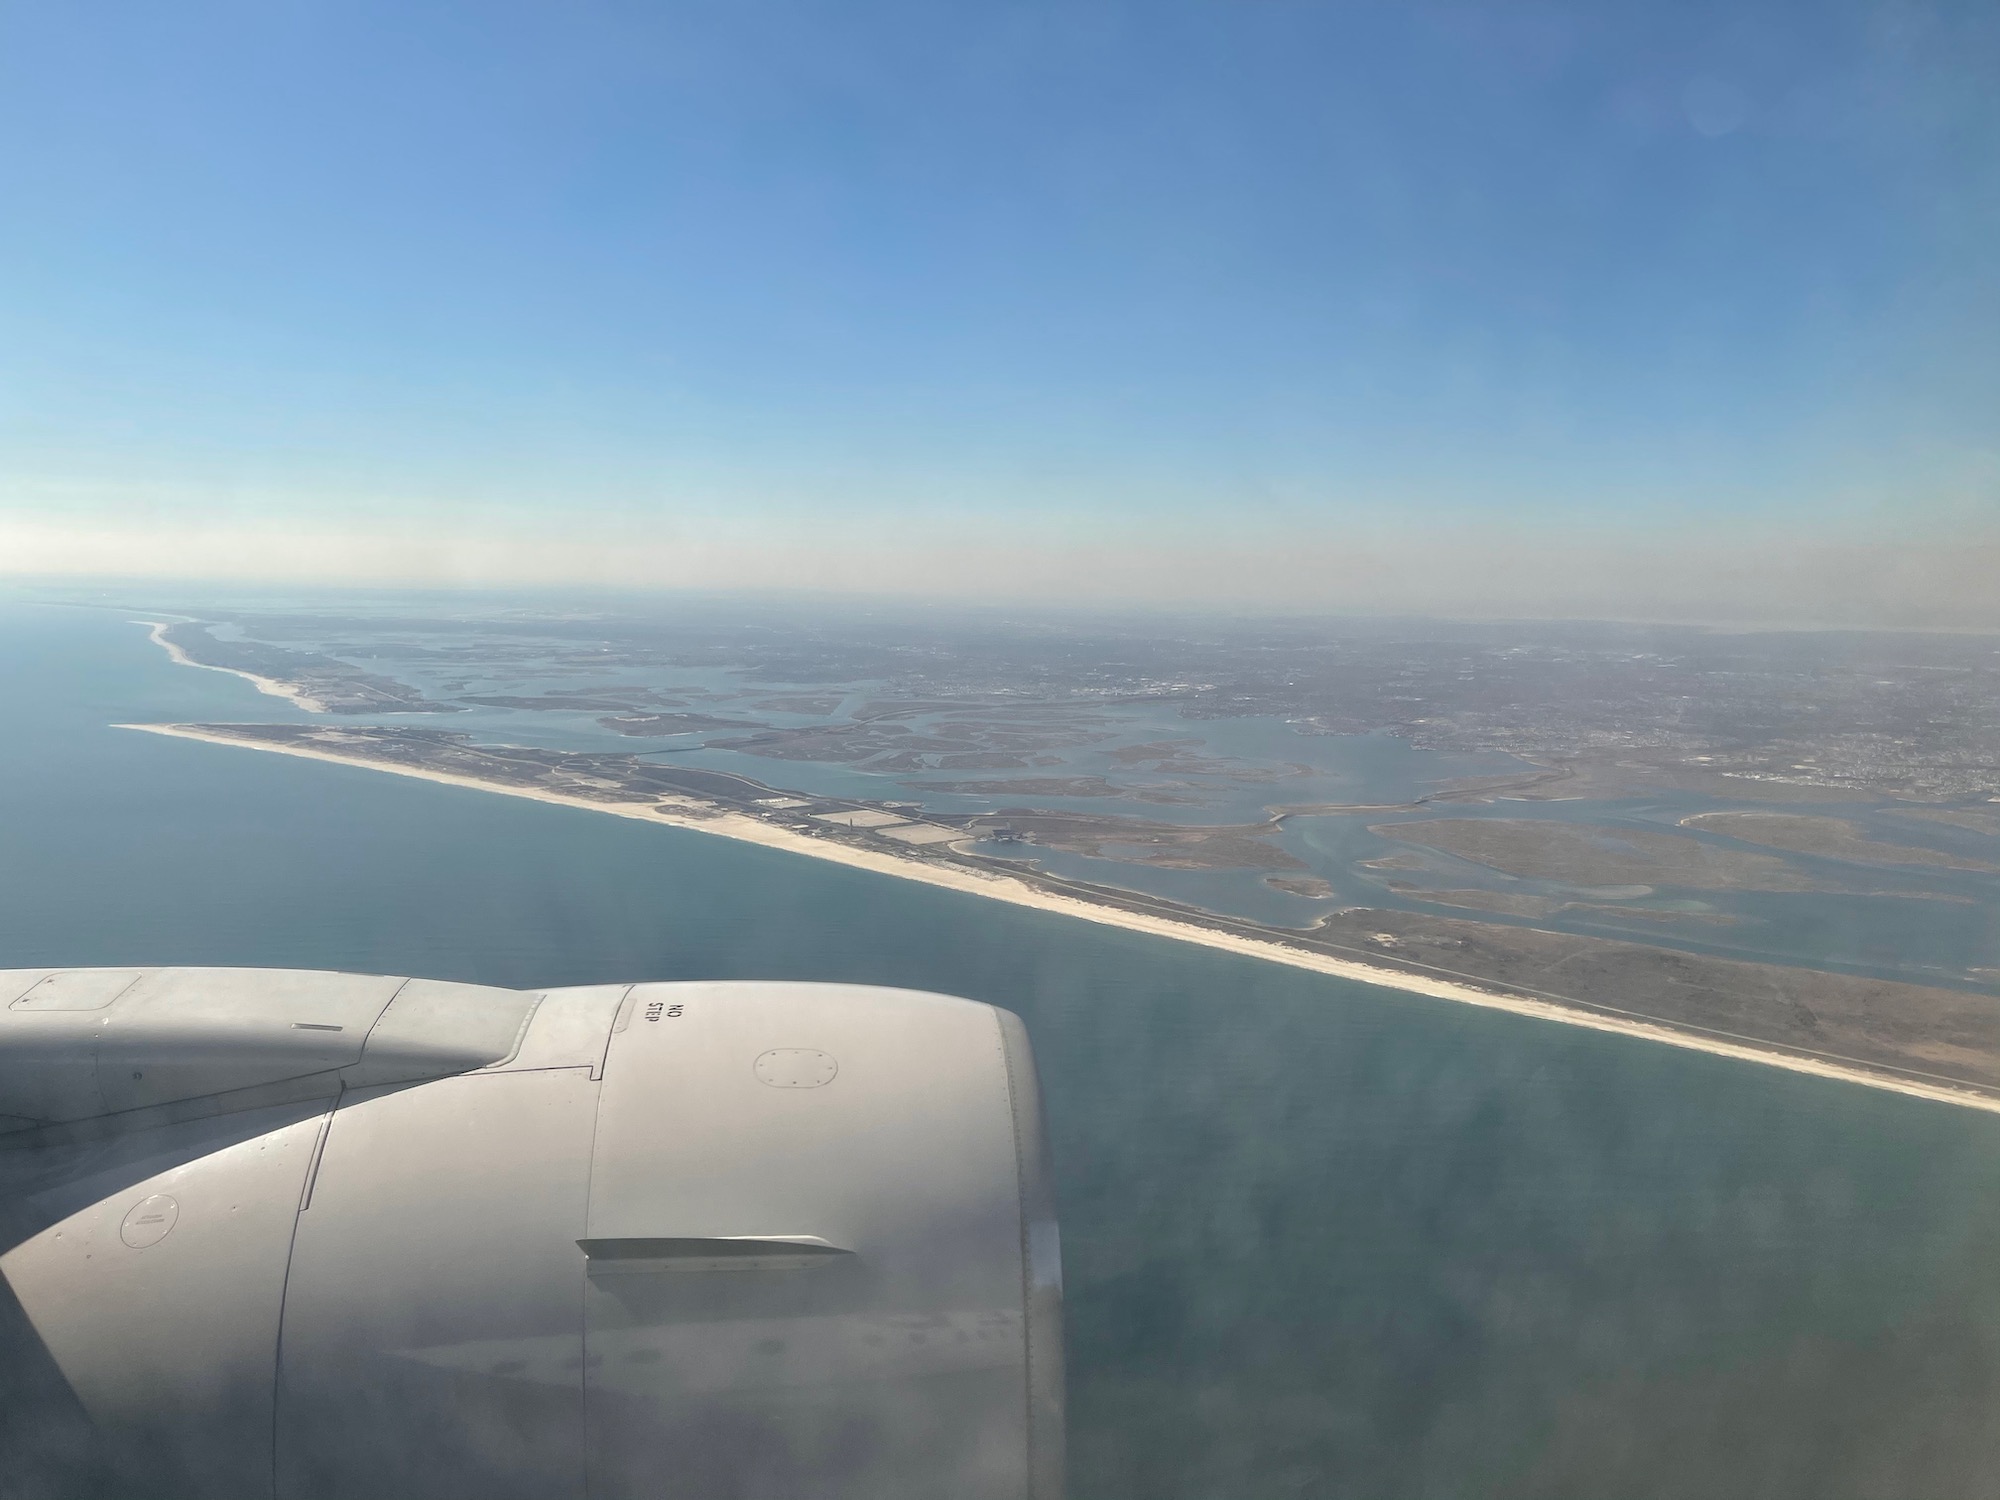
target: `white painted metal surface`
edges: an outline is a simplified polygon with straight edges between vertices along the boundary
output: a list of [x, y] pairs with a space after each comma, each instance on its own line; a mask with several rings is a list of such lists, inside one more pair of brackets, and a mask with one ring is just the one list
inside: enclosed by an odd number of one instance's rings
[[615, 985], [526, 993], [418, 980], [246, 970], [0, 971], [0, 1138], [0, 1273], [18, 1317], [0, 1297], [0, 1357], [58, 1372], [50, 1412], [67, 1400], [88, 1415], [107, 1493], [323, 1500], [391, 1494], [477, 1497], [955, 1497], [1057, 1500], [1062, 1482], [1060, 1275], [1031, 1058], [1018, 1020], [985, 1005], [905, 991], [796, 984]]
[[811, 1236], [850, 1252], [755, 1275], [602, 1275], [594, 1260], [585, 1301], [591, 1496], [779, 1497], [1018, 1496], [1026, 1495], [1026, 1383], [1019, 1192], [1011, 1103], [996, 1013], [985, 1005], [905, 992], [837, 985], [638, 985], [628, 999], [606, 1060], [594, 1152], [588, 1234], [594, 1241]]
[[334, 1120], [297, 1233], [286, 1300], [279, 1398], [279, 1494], [286, 1500], [374, 1500], [399, 1493], [435, 1500], [564, 1500], [583, 1495], [582, 1256], [577, 1247], [584, 1217], [597, 1088], [586, 1068], [467, 1075], [405, 1089], [375, 1089], [344, 1101]]
[[[193, 1495], [223, 1500], [270, 1495], [272, 1391], [287, 1260], [299, 1198], [324, 1122], [324, 1110], [295, 1107], [262, 1110], [233, 1120], [226, 1145], [212, 1133], [190, 1139], [188, 1126], [149, 1129], [106, 1163], [98, 1146], [79, 1154], [79, 1165], [100, 1175], [85, 1194], [102, 1193], [0, 1254], [0, 1272], [77, 1399], [100, 1426], [108, 1445], [105, 1461], [158, 1496]], [[147, 1157], [184, 1157], [164, 1170], [145, 1173]]]
[[499, 1062], [513, 1054], [536, 998], [520, 992], [424, 980], [250, 969], [169, 969], [131, 971], [0, 971], [0, 994], [16, 995], [0, 1014], [0, 1114], [40, 1122], [73, 1121], [317, 1078], [330, 1095], [345, 1087], [446, 1075]]

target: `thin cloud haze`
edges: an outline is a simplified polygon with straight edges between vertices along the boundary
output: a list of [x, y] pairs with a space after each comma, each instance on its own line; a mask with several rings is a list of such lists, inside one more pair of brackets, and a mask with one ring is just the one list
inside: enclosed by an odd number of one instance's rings
[[1417, 5], [1129, 3], [962, 8], [804, 0], [579, 10], [517, 0], [482, 9], [307, 3], [253, 12], [210, 0], [164, 12], [120, 1], [12, 12], [0, 52], [0, 182], [11, 216], [0, 258], [0, 572], [463, 582], [644, 583], [1397, 610], [1994, 625], [1983, 569], [2000, 524], [2000, 275], [1990, 230], [2000, 203], [2000, 29], [1980, 4]]

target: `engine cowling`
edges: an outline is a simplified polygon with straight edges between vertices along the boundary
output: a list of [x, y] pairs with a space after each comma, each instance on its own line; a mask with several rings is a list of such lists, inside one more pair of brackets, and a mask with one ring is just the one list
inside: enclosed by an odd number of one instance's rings
[[1051, 1500], [1062, 1491], [1061, 1271], [1032, 1056], [1019, 1019], [987, 1005], [903, 990], [785, 983], [636, 984], [522, 992], [422, 981], [284, 970], [0, 971], [0, 1276], [7, 1449], [0, 1471], [22, 1493], [317, 1497], [982, 1497]]

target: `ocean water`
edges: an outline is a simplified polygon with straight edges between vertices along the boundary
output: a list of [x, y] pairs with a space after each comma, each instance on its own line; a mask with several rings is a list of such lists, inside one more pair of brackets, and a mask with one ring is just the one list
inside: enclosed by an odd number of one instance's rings
[[113, 730], [114, 721], [291, 716], [236, 678], [173, 667], [119, 616], [72, 609], [0, 605], [0, 965], [206, 963], [344, 967], [522, 985], [692, 977], [814, 977], [921, 986], [1001, 1002], [1027, 1018], [1045, 1074], [1070, 1293], [1072, 1493], [1079, 1500], [1264, 1500], [1268, 1497], [1954, 1497], [2000, 1490], [2000, 1118], [1305, 974], [685, 832], [337, 767]]

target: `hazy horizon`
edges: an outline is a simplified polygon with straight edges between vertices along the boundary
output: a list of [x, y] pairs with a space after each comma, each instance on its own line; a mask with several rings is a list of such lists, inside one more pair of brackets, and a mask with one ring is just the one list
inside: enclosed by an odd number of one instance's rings
[[208, 578], [373, 585], [773, 589], [839, 595], [1274, 610], [2000, 630], [2000, 50], [1991, 7], [1966, 4], [1425, 5], [1040, 3], [936, 10], [895, 0], [564, 7], [514, 0], [469, 14], [454, 6], [193, 3], [169, 14], [115, 1], [11, 12], [0, 27], [0, 185], [13, 212], [0, 256], [0, 576]]
[[1517, 537], [1510, 546], [1405, 548], [1399, 571], [1383, 571], [1381, 551], [1351, 550], [1334, 561], [1295, 553], [1272, 564], [1216, 556], [1125, 555], [1094, 571], [1104, 554], [1074, 552], [1037, 577], [1013, 571], [1020, 560], [1002, 552], [927, 558], [907, 552], [828, 563], [824, 549], [766, 549], [738, 554], [722, 568], [709, 556], [609, 554], [569, 568], [510, 566], [508, 551], [443, 537], [400, 553], [335, 536], [296, 540], [281, 552], [299, 565], [273, 567], [256, 546], [220, 544], [197, 532], [194, 536], [90, 537], [75, 547], [70, 567], [56, 548], [1, 548], [0, 584], [69, 599], [82, 590], [236, 591], [420, 594], [435, 597], [525, 594], [593, 607], [604, 602], [714, 598], [835, 605], [1324, 618], [1655, 624], [1734, 630], [1873, 630], [2000, 633], [2000, 546], [1771, 546], [1759, 556], [1723, 548], [1584, 550]]

